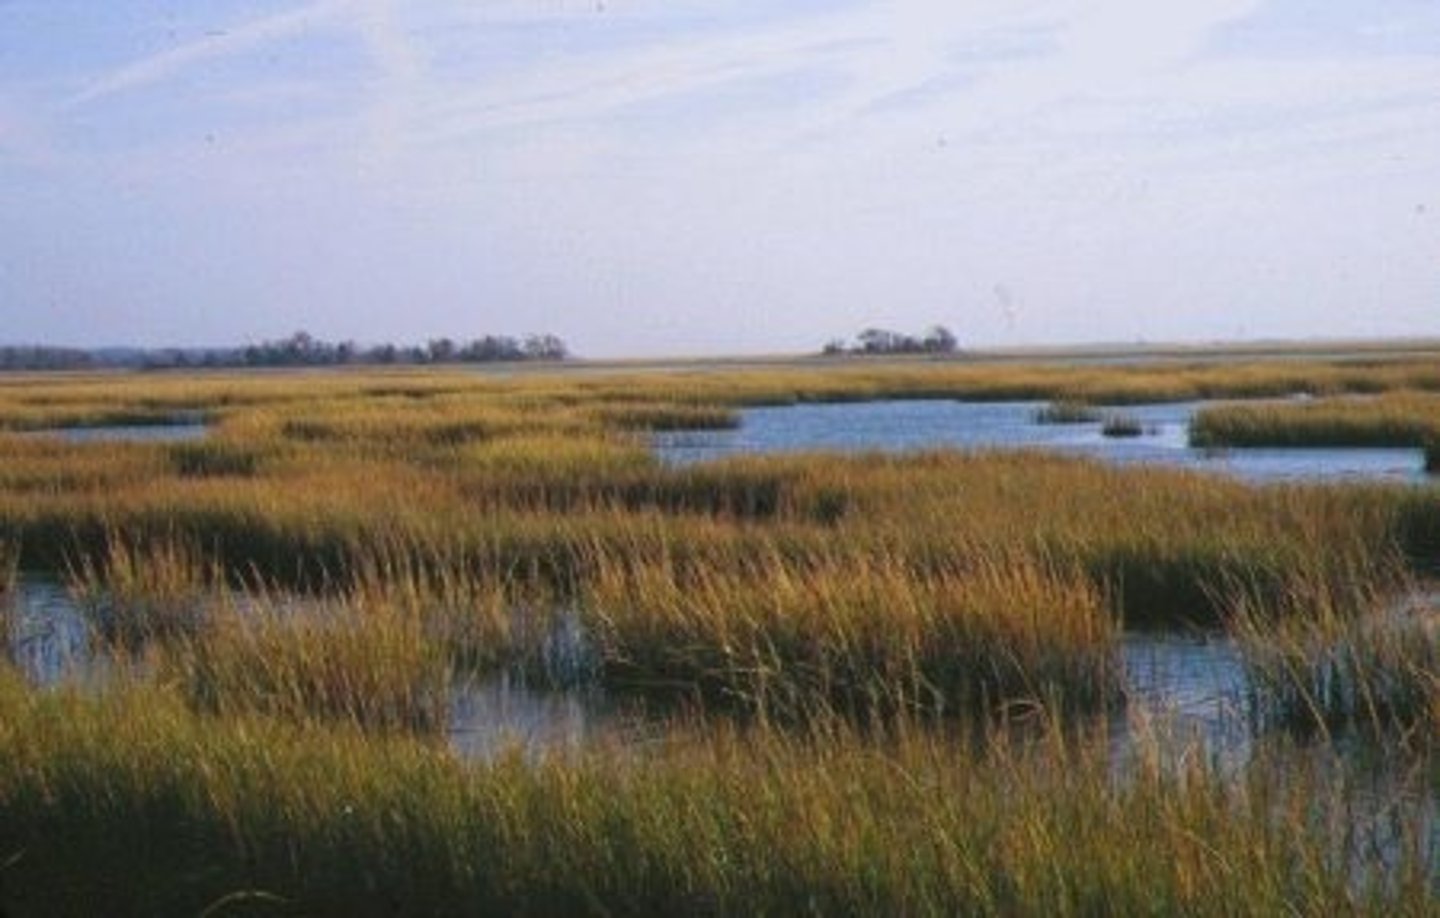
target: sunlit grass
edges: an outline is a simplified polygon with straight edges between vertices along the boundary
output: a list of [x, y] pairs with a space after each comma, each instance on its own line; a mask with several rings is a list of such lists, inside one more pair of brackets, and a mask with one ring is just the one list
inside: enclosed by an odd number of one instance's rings
[[[1440, 383], [1434, 361], [1388, 360], [1088, 367], [852, 362], [824, 369], [605, 374], [398, 372], [0, 379], [0, 427], [23, 428], [190, 411], [211, 419], [208, 438], [191, 443], [70, 443], [15, 434], [0, 435], [0, 546], [0, 568], [66, 572], [108, 644], [147, 650], [145, 662], [96, 687], [35, 691], [0, 673], [0, 865], [0, 911], [197, 913], [237, 892], [281, 898], [294, 913], [1178, 913], [1433, 913], [1437, 872], [1431, 817], [1401, 808], [1381, 859], [1354, 789], [1259, 758], [1237, 775], [1191, 749], [1176, 767], [1117, 762], [1073, 744], [1075, 733], [1103, 727], [1121, 699], [1119, 628], [1229, 623], [1245, 641], [1267, 719], [1412, 737], [1436, 731], [1434, 632], [1413, 614], [1393, 628], [1371, 609], [1440, 557], [1440, 507], [1431, 491], [1390, 487], [1260, 487], [1178, 470], [1127, 468], [1029, 452], [758, 456], [676, 469], [654, 458], [647, 431], [729, 425], [741, 405], [911, 397], [1053, 400], [1056, 405], [1377, 391], [1420, 404]], [[456, 671], [597, 682], [614, 693], [693, 701], [712, 716], [738, 708], [755, 730], [715, 721], [652, 747], [459, 764], [442, 745]], [[1022, 715], [1054, 728], [1024, 749], [997, 740]], [[995, 732], [981, 744], [952, 742], [976, 723]], [[557, 639], [575, 659], [556, 671]]]
[[124, 534], [109, 532], [104, 550], [96, 556], [82, 554], [70, 572], [70, 589], [98, 638], [105, 642], [127, 648], [136, 648], [148, 642], [193, 637], [208, 625], [215, 591], [223, 587], [224, 578], [202, 560], [195, 546], [174, 538], [147, 542], [128, 541]]
[[224, 718], [255, 713], [297, 722], [338, 722], [364, 730], [434, 734], [445, 729], [448, 716], [449, 663], [440, 645], [430, 641], [414, 609], [392, 602], [374, 602], [363, 594], [310, 603], [271, 599], [223, 604], [210, 629], [182, 645], [169, 648], [161, 678], [176, 680], [186, 698], [199, 710]]
[[1321, 732], [1360, 730], [1384, 742], [1398, 735], [1405, 743], [1432, 744], [1440, 734], [1440, 607], [1435, 599], [1413, 599], [1414, 591], [1370, 594], [1359, 606], [1351, 600], [1339, 600], [1323, 585], [1299, 589], [1276, 600], [1260, 601], [1240, 594], [1232, 623], [1246, 662], [1257, 717], [1265, 723]]
[[607, 682], [642, 690], [691, 696], [766, 713], [790, 714], [832, 707], [869, 714], [899, 710], [996, 714], [1016, 705], [1094, 711], [1121, 700], [1115, 622], [1095, 588], [1077, 572], [1053, 568], [1028, 557], [991, 556], [982, 550], [968, 553], [961, 569], [923, 575], [907, 569], [902, 559], [881, 556], [851, 563], [793, 565], [772, 551], [749, 565], [678, 568], [672, 565], [635, 565], [622, 558], [601, 563], [594, 585], [582, 596], [581, 611]]
[[1235, 404], [1204, 408], [1197, 413], [1191, 423], [1190, 440], [1196, 446], [1358, 447], [1419, 447], [1440, 433], [1440, 395], [1402, 391], [1362, 397], [1330, 398], [1281, 403]]

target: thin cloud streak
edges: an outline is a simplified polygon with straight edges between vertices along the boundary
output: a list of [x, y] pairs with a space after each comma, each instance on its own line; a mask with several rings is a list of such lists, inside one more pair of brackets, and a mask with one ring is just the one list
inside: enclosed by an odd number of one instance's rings
[[209, 61], [259, 49], [279, 41], [290, 39], [331, 24], [342, 14], [356, 6], [357, 0], [317, 0], [300, 8], [249, 22], [131, 63], [98, 78], [66, 101], [65, 108], [84, 106], [119, 94], [162, 84], [191, 68]]

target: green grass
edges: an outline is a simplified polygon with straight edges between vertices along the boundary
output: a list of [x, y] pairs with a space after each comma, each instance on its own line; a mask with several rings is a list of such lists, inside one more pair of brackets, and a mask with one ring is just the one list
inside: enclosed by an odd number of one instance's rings
[[[648, 755], [594, 751], [535, 763], [504, 755], [491, 764], [466, 766], [422, 744], [242, 717], [203, 718], [163, 691], [136, 688], [97, 696], [31, 692], [0, 677], [0, 804], [0, 848], [11, 859], [0, 884], [0, 905], [10, 914], [195, 914], [224, 900], [269, 914], [978, 914], [1428, 914], [1436, 908], [1439, 883], [1423, 813], [1405, 807], [1368, 818], [1355, 790], [1314, 770], [1258, 759], [1235, 777], [1211, 770], [1201, 758], [1143, 759], [1118, 783], [1107, 757], [1055, 740], [1025, 750], [994, 740], [979, 757], [932, 733], [907, 731], [899, 739], [865, 739], [842, 727], [793, 738], [771, 730], [709, 729], [703, 736], [678, 736]], [[1384, 869], [1371, 846], [1387, 830], [1394, 834]]]

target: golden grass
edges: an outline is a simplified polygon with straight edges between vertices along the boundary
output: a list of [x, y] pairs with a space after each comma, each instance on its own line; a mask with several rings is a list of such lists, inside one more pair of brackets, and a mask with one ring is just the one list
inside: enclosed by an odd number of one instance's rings
[[[0, 379], [0, 428], [29, 429], [93, 419], [203, 412], [215, 429], [198, 444], [73, 443], [0, 435], [0, 544], [24, 546], [15, 563], [72, 574], [113, 642], [151, 646], [154, 662], [95, 690], [32, 691], [0, 672], [0, 865], [0, 910], [192, 914], [218, 903], [329, 913], [1185, 913], [1432, 914], [1440, 878], [1425, 812], [1402, 811], [1382, 862], [1354, 789], [1266, 760], [1226, 774], [1192, 750], [1183, 767], [1125, 767], [1064, 739], [1116, 699], [1120, 623], [1172, 626], [1227, 616], [1263, 650], [1256, 672], [1278, 673], [1272, 711], [1316, 707], [1417, 731], [1433, 727], [1404, 686], [1434, 684], [1432, 644], [1378, 642], [1364, 610], [1405, 583], [1395, 552], [1412, 568], [1440, 562], [1440, 509], [1432, 490], [1377, 487], [1250, 487], [1215, 477], [1026, 453], [755, 457], [670, 469], [649, 453], [646, 430], [730, 423], [739, 405], [889, 397], [1078, 399], [1097, 404], [1201, 397], [1440, 390], [1433, 361], [1287, 361], [1238, 366], [1190, 363], [1106, 367], [853, 364], [818, 370], [642, 374], [393, 372]], [[618, 689], [758, 711], [763, 730], [716, 726], [660, 747], [463, 766], [440, 747], [454, 667], [517, 667], [542, 676], [556, 628], [579, 622], [596, 677]], [[915, 712], [1010, 714], [1045, 711], [1056, 735], [1023, 753], [991, 737], [980, 757], [945, 736], [957, 722]], [[1340, 678], [1358, 689], [1333, 705], [1311, 687], [1316, 633], [1367, 654]]]
[[1414, 789], [1399, 785], [1378, 803], [1296, 759], [1259, 760], [1227, 776], [1196, 754], [1143, 757], [1122, 781], [1107, 756], [1056, 740], [1023, 749], [993, 740], [979, 756], [933, 732], [908, 730], [878, 741], [839, 725], [797, 737], [767, 729], [710, 729], [700, 736], [680, 735], [646, 755], [601, 750], [531, 763], [515, 755], [469, 767], [424, 744], [240, 716], [204, 718], [163, 688], [133, 687], [96, 697], [73, 692], [35, 693], [0, 673], [0, 847], [7, 854], [0, 906], [15, 914], [194, 914], [219, 903], [304, 914], [792, 914], [1338, 914], [1423, 915], [1436, 909], [1437, 876], [1427, 815], [1393, 803]]
[[1227, 405], [1202, 409], [1192, 421], [1190, 439], [1195, 446], [1251, 446], [1328, 447], [1363, 446], [1390, 447], [1419, 447], [1440, 435], [1440, 396], [1430, 392], [1397, 391], [1376, 395], [1279, 403]]
[[1383, 741], [1429, 746], [1440, 736], [1440, 607], [1434, 599], [1403, 599], [1377, 593], [1358, 606], [1351, 597], [1339, 601], [1327, 586], [1314, 584], [1276, 599], [1258, 600], [1240, 593], [1231, 622], [1246, 661], [1256, 715], [1263, 724], [1295, 728], [1309, 732], [1362, 731]]
[[441, 734], [448, 723], [449, 664], [440, 647], [431, 641], [413, 610], [394, 603], [375, 603], [363, 594], [319, 603], [254, 598], [223, 604], [210, 629], [168, 652], [160, 678], [174, 681], [195, 708], [220, 717], [261, 714], [300, 723], [337, 722], [364, 730]]
[[607, 684], [682, 694], [780, 716], [832, 708], [861, 713], [916, 711], [999, 714], [1016, 705], [1092, 711], [1121, 700], [1115, 622], [1098, 593], [1080, 573], [1047, 566], [1029, 557], [996, 557], [981, 549], [966, 553], [965, 569], [921, 575], [907, 569], [902, 559], [877, 556], [850, 563], [793, 564], [772, 548], [750, 563], [726, 567], [635, 564], [623, 558], [605, 560], [581, 600], [581, 612]]
[[216, 590], [223, 587], [224, 579], [215, 568], [207, 568], [194, 547], [174, 538], [144, 543], [130, 541], [120, 532], [110, 532], [103, 552], [97, 557], [83, 554], [70, 572], [71, 591], [101, 641], [127, 648], [136, 648], [152, 640], [168, 640], [195, 636], [208, 625]]

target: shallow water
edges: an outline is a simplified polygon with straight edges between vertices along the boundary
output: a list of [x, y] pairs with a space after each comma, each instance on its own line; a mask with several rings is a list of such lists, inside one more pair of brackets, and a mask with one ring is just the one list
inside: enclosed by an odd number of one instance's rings
[[1040, 424], [1034, 414], [1048, 402], [962, 402], [950, 400], [894, 400], [888, 401], [758, 407], [741, 410], [737, 429], [656, 433], [653, 443], [662, 460], [684, 464], [742, 454], [816, 450], [901, 452], [943, 447], [967, 449], [1000, 448], [1048, 449], [1123, 464], [1155, 464], [1219, 472], [1253, 482], [1358, 480], [1419, 483], [1434, 479], [1426, 475], [1422, 450], [1381, 448], [1257, 448], [1210, 450], [1190, 448], [1187, 431], [1194, 412], [1208, 403], [1194, 402], [1135, 405], [1100, 409], [1101, 417], [1115, 413], [1139, 420], [1144, 432], [1139, 437], [1113, 438], [1103, 436], [1100, 421], [1077, 424]]
[[197, 421], [187, 420], [182, 422], [150, 425], [115, 425], [64, 427], [33, 431], [30, 435], [53, 437], [74, 443], [105, 442], [132, 442], [151, 443], [184, 442], [202, 439], [209, 434], [209, 424]]
[[[456, 674], [450, 693], [448, 739], [457, 755], [484, 760], [515, 749], [528, 756], [569, 752], [597, 744], [639, 749], [663, 739], [668, 728], [666, 710], [648, 708], [643, 699], [607, 691], [596, 681], [594, 661], [577, 616], [562, 616], [542, 655], [543, 680], [533, 681], [518, 673]], [[1108, 720], [1108, 742], [1115, 762], [1125, 762], [1148, 747], [1177, 753], [1197, 747], [1221, 767], [1243, 767], [1265, 738], [1257, 735], [1248, 678], [1236, 641], [1219, 632], [1197, 632], [1188, 634], [1147, 632], [1124, 634], [1119, 648], [1126, 675], [1126, 706]], [[14, 614], [0, 617], [11, 629], [8, 644], [13, 661], [32, 683], [41, 687], [106, 680], [113, 672], [110, 660], [92, 646], [84, 614], [67, 589], [51, 580], [23, 576], [14, 590], [0, 601], [11, 602]], [[1423, 607], [1429, 611], [1440, 605], [1440, 593], [1431, 591], [1408, 596], [1396, 608]], [[1368, 750], [1360, 743], [1357, 760]]]
[[[463, 755], [485, 758], [516, 744], [528, 753], [569, 750], [590, 742], [613, 742], [629, 745], [653, 739], [662, 726], [658, 717], [647, 714], [643, 702], [605, 691], [593, 678], [593, 662], [585, 659], [587, 646], [575, 616], [563, 616], [543, 655], [547, 677], [539, 685], [511, 672], [474, 676], [458, 674], [451, 692], [450, 735], [454, 748]], [[1233, 728], [1244, 721], [1245, 676], [1234, 642], [1222, 636], [1134, 635], [1125, 636], [1121, 650], [1127, 674], [1131, 716], [1164, 717], [1210, 742], [1233, 742]], [[10, 599], [15, 605], [10, 644], [14, 661], [31, 682], [42, 687], [92, 678], [106, 669], [106, 660], [91, 646], [84, 614], [66, 589], [53, 581], [23, 577]]]

